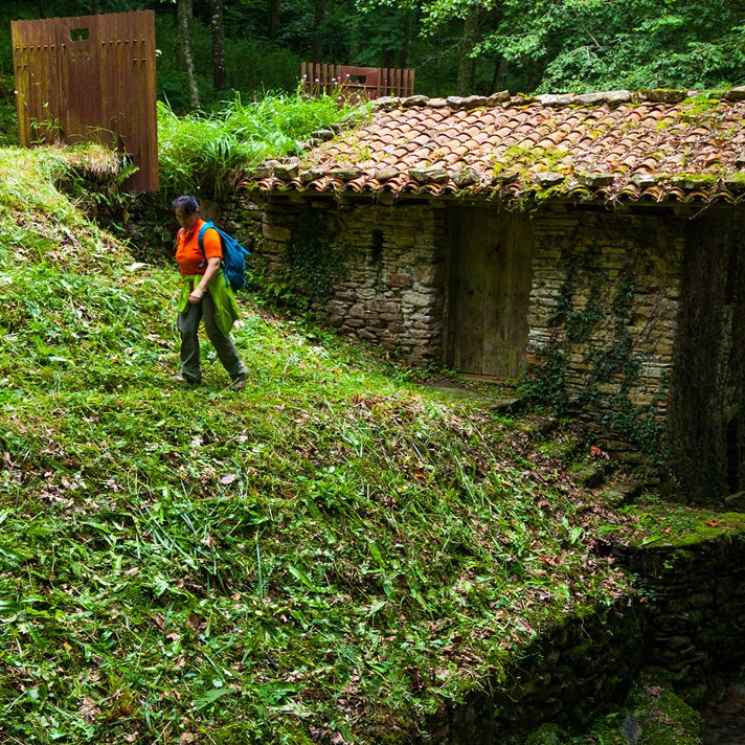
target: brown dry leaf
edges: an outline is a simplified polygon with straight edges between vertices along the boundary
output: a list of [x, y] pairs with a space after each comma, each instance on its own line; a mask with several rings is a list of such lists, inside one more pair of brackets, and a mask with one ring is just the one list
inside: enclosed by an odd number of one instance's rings
[[88, 722], [93, 722], [100, 715], [100, 710], [95, 701], [90, 698], [86, 697], [83, 700], [79, 709], [79, 713], [84, 720]]
[[197, 743], [197, 735], [189, 732], [185, 732], [180, 735], [179, 741], [179, 745], [188, 745], [192, 743]]
[[200, 630], [203, 626], [203, 622], [201, 618], [195, 614], [191, 614], [187, 621], [187, 625], [195, 632]]

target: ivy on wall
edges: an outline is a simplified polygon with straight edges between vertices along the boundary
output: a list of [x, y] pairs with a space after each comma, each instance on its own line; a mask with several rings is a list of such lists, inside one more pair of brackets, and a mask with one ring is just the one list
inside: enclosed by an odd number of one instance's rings
[[[525, 384], [525, 391], [531, 398], [552, 408], [561, 415], [587, 410], [600, 414], [600, 422], [612, 435], [633, 445], [648, 455], [661, 455], [662, 431], [655, 414], [657, 401], [667, 395], [669, 381], [661, 378], [657, 397], [649, 405], [641, 406], [632, 402], [631, 393], [639, 382], [643, 361], [635, 346], [637, 332], [631, 330], [634, 299], [640, 289], [635, 279], [635, 267], [630, 259], [613, 284], [609, 283], [607, 272], [603, 270], [600, 253], [595, 247], [575, 248], [575, 240], [570, 239], [562, 255], [565, 273], [555, 312], [548, 325], [554, 329], [553, 341], [544, 353], [541, 367], [531, 372]], [[578, 393], [572, 396], [568, 386], [570, 356], [582, 354], [583, 384]]]
[[334, 227], [326, 212], [307, 207], [297, 216], [281, 270], [263, 278], [260, 284], [262, 292], [284, 306], [300, 310], [311, 310], [317, 308], [321, 302], [330, 296], [335, 285], [345, 273], [345, 255], [333, 241]]

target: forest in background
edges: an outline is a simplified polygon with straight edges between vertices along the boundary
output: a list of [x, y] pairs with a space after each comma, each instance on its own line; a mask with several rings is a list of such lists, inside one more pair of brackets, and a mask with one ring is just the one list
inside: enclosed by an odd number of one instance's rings
[[377, 66], [415, 67], [418, 92], [429, 95], [488, 93], [497, 90], [555, 92], [627, 88], [674, 87], [713, 88], [745, 83], [745, 0], [149, 0], [9, 0], [0, 11], [0, 73], [5, 77], [4, 96], [12, 98], [12, 68], [9, 21], [15, 18], [34, 18], [151, 8], [157, 13], [159, 60], [159, 93], [179, 112], [195, 107], [179, 34], [179, 18], [189, 29], [199, 106], [208, 110], [237, 91], [249, 99], [266, 91], [293, 91], [298, 83], [300, 62], [307, 60]]

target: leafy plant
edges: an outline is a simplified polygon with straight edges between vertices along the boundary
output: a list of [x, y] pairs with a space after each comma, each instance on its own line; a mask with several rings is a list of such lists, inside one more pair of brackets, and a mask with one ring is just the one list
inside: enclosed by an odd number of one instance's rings
[[309, 99], [297, 94], [291, 95], [274, 93], [244, 105], [239, 95], [211, 114], [196, 114], [180, 117], [166, 104], [158, 104], [158, 118], [162, 192], [166, 197], [180, 193], [206, 194], [217, 199], [234, 190], [245, 169], [266, 159], [280, 157], [300, 152], [303, 143], [313, 131], [338, 123], [354, 114], [352, 109], [340, 105], [332, 95]]

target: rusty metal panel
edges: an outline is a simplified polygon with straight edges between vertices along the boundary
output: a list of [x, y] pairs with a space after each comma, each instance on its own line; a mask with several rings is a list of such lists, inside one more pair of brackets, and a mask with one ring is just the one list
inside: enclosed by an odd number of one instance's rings
[[414, 70], [408, 69], [359, 67], [306, 62], [301, 64], [301, 74], [305, 92], [311, 95], [340, 92], [346, 99], [370, 100], [383, 96], [409, 96], [414, 94]]
[[13, 22], [12, 29], [20, 140], [25, 147], [37, 143], [94, 141], [117, 147], [130, 156], [140, 170], [126, 184], [132, 191], [156, 191], [159, 186], [157, 139], [155, 49], [155, 24], [153, 11], [138, 12]]

